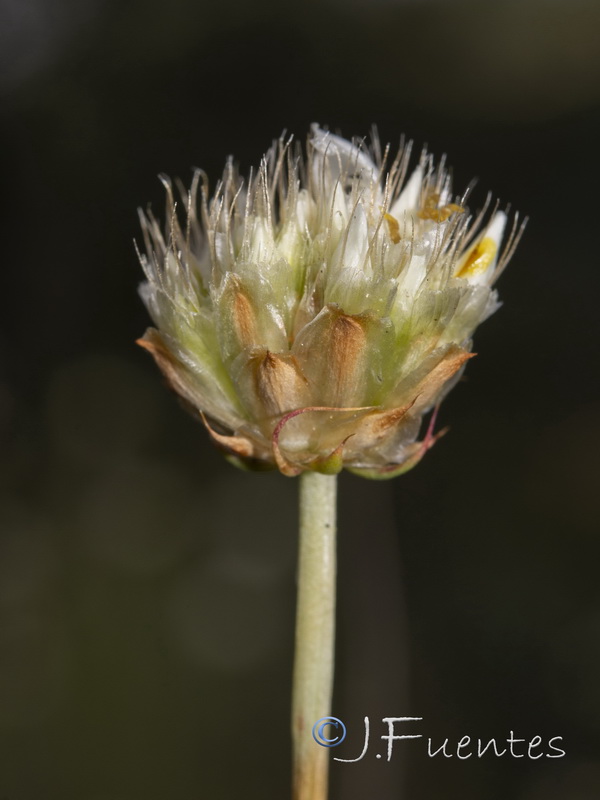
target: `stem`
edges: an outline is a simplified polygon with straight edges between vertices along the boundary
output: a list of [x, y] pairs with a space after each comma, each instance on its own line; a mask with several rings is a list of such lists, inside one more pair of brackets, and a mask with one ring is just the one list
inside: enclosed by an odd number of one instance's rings
[[336, 525], [336, 476], [305, 471], [300, 478], [300, 522], [296, 629], [292, 703], [293, 778], [293, 800], [327, 800], [329, 749], [317, 744], [312, 735], [312, 728], [315, 722], [330, 715], [333, 683], [335, 617], [335, 587], [336, 565], [335, 535]]

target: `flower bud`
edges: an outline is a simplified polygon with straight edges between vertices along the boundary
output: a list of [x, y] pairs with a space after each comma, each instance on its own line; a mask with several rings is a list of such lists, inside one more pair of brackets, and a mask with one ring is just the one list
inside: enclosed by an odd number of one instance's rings
[[288, 476], [312, 469], [333, 474], [344, 467], [369, 478], [391, 477], [413, 467], [436, 440], [431, 423], [422, 441], [417, 440], [423, 416], [441, 402], [471, 357], [471, 338], [475, 330], [499, 305], [493, 284], [512, 255], [522, 231], [515, 222], [504, 249], [500, 247], [507, 215], [497, 210], [486, 223], [485, 211], [472, 217], [464, 196], [453, 196], [449, 174], [426, 153], [406, 182], [410, 144], [386, 168], [379, 143], [350, 142], [314, 126], [308, 141], [306, 156], [290, 141], [277, 141], [248, 181], [243, 181], [230, 161], [212, 199], [203, 186], [198, 213], [199, 172], [184, 203], [188, 215], [184, 225], [178, 221], [170, 183], [165, 179], [170, 217], [164, 235], [153, 217], [141, 215], [147, 254], [139, 256], [147, 278], [140, 291], [157, 327], [149, 329], [139, 343], [152, 354], [170, 385], [203, 420], [214, 442], [239, 463], [277, 467]]

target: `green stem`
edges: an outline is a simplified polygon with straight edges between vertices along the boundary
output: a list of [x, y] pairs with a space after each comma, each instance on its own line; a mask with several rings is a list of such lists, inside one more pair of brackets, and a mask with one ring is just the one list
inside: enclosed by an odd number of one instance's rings
[[327, 800], [329, 749], [318, 745], [312, 737], [312, 726], [320, 719], [330, 715], [333, 684], [335, 617], [336, 550], [335, 543], [336, 519], [336, 476], [307, 472], [300, 476], [300, 521], [296, 631], [292, 705], [293, 774], [293, 800]]

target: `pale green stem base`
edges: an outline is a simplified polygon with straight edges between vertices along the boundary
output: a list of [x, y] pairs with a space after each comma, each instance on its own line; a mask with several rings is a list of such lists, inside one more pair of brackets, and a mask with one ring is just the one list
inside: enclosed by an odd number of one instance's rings
[[329, 749], [316, 743], [312, 735], [312, 726], [320, 719], [330, 715], [333, 684], [335, 617], [336, 552], [335, 541], [336, 519], [336, 476], [307, 472], [300, 476], [300, 521], [297, 610], [292, 706], [293, 773], [293, 800], [327, 800]]

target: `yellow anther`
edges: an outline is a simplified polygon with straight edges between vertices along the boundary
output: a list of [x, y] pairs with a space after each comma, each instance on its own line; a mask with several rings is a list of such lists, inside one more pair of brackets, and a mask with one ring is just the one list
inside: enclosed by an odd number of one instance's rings
[[475, 276], [484, 273], [492, 262], [496, 255], [497, 250], [497, 246], [494, 240], [490, 237], [486, 237], [479, 242], [467, 255], [459, 267], [456, 276], [462, 278]]
[[450, 203], [445, 205], [439, 209], [439, 218], [436, 220], [442, 222], [449, 218], [450, 215], [454, 213], [464, 213], [464, 207], [454, 203]]
[[398, 220], [393, 216], [385, 212], [384, 217], [388, 225], [390, 237], [393, 243], [398, 243], [401, 239]]
[[419, 218], [432, 220], [436, 222], [444, 222], [454, 213], [464, 213], [464, 208], [458, 204], [450, 203], [440, 207], [438, 205], [440, 198], [440, 193], [433, 192], [428, 194], [421, 208], [418, 213]]

